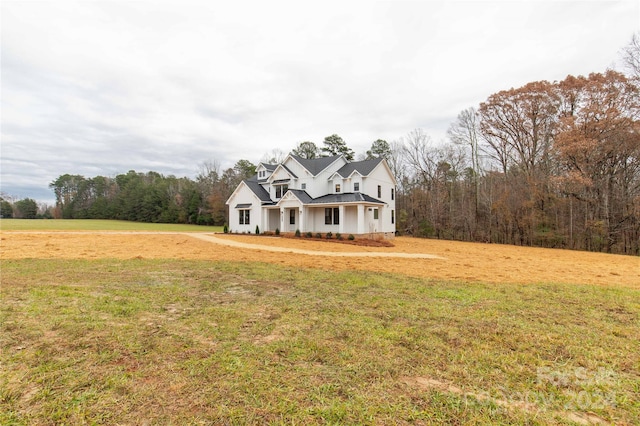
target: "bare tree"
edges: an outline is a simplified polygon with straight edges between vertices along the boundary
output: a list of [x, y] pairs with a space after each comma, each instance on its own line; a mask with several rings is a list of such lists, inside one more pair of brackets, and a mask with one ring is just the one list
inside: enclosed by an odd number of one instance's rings
[[625, 68], [628, 72], [631, 78], [638, 82], [640, 81], [640, 33], [638, 33], [633, 35], [631, 41], [623, 50], [623, 63]]
[[437, 165], [435, 150], [431, 137], [425, 133], [423, 129], [418, 128], [413, 130], [406, 136], [404, 146], [404, 158], [408, 166], [416, 175], [420, 177], [421, 183], [428, 184], [435, 176]]
[[449, 128], [447, 133], [452, 142], [455, 144], [469, 147], [471, 152], [471, 167], [473, 174], [473, 181], [475, 188], [475, 197], [476, 215], [479, 207], [479, 190], [480, 182], [479, 177], [481, 173], [479, 158], [479, 145], [478, 145], [480, 130], [478, 113], [473, 106], [464, 110], [459, 113], [456, 121]]
[[283, 161], [286, 156], [286, 154], [280, 149], [276, 148], [264, 154], [260, 161], [261, 163], [274, 164], [279, 164]]
[[481, 104], [479, 112], [480, 116], [480, 128], [483, 136], [489, 146], [489, 153], [499, 161], [505, 174], [511, 166], [515, 166], [527, 175], [532, 176], [541, 168], [545, 167], [555, 128], [559, 103], [556, 87], [547, 81], [531, 82], [520, 88], [503, 91], [491, 95], [487, 101]]

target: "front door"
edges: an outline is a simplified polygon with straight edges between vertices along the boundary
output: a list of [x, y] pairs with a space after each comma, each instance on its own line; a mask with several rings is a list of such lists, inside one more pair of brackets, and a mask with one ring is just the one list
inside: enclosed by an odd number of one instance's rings
[[297, 228], [298, 216], [298, 209], [296, 208], [290, 208], [292, 209], [288, 209], [288, 230], [291, 232], [296, 232], [294, 231], [299, 228]]

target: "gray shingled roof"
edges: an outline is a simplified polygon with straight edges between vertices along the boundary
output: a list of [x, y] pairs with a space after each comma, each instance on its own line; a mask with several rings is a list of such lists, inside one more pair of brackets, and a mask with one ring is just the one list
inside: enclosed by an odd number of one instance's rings
[[263, 204], [272, 203], [269, 193], [265, 190], [259, 182], [255, 180], [246, 180], [244, 181], [247, 185], [258, 197]]
[[363, 176], [368, 176], [368, 174], [384, 159], [380, 158], [376, 158], [378, 159], [367, 160], [349, 163], [345, 165], [336, 172], [340, 175], [345, 178], [352, 174], [356, 170]]
[[330, 194], [319, 197], [306, 204], [333, 204], [338, 203], [361, 202], [365, 202], [377, 204], [385, 204], [384, 202], [371, 197], [365, 194], [357, 192], [356, 193], [352, 193]]
[[265, 168], [268, 172], [269, 171], [273, 172], [277, 166], [278, 164], [261, 163]]
[[313, 202], [313, 198], [309, 196], [307, 192], [303, 190], [293, 189], [289, 189], [288, 192], [290, 192], [294, 194], [303, 204], [309, 204]]
[[307, 159], [291, 154], [291, 157], [295, 159], [298, 162], [314, 176], [316, 176], [322, 171], [335, 161], [339, 156], [326, 157], [322, 157], [314, 159]]
[[283, 164], [280, 164], [291, 176], [297, 179], [298, 177], [287, 167]]
[[363, 202], [375, 204], [385, 204], [384, 202], [373, 198], [367, 195], [358, 192], [354, 193], [328, 194], [314, 199], [304, 190], [290, 189], [287, 191], [293, 193], [304, 205], [315, 204], [329, 204], [348, 203]]

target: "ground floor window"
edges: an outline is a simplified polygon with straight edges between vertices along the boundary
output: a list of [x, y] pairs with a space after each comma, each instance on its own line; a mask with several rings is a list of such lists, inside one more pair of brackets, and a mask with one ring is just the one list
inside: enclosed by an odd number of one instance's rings
[[242, 225], [249, 225], [250, 223], [250, 210], [239, 210], [239, 224]]
[[395, 211], [393, 210], [391, 210], [391, 223], [394, 224], [395, 222], [395, 213], [394, 215]]
[[330, 225], [332, 224], [337, 225], [339, 224], [339, 208], [325, 208], [325, 224]]
[[295, 211], [296, 210], [292, 209], [290, 211], [290, 224], [293, 225], [295, 224]]
[[379, 212], [378, 214], [379, 210], [376, 208], [374, 209], [373, 210], [373, 215], [375, 220], [377, 220], [379, 217]]

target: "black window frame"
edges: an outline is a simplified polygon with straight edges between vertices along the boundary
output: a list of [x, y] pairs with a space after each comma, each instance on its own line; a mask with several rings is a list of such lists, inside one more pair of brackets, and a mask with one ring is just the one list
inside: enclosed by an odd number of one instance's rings
[[325, 225], [339, 225], [340, 221], [340, 211], [338, 207], [333, 207], [335, 208], [327, 207], [329, 208], [325, 208]]
[[290, 209], [290, 220], [289, 224], [291, 225], [295, 225], [295, 209]]
[[325, 225], [331, 225], [332, 223], [332, 208], [325, 208]]
[[275, 185], [276, 190], [275, 194], [275, 198], [277, 199], [281, 198], [285, 195], [288, 190], [288, 185], [286, 184], [282, 185]]
[[239, 212], [239, 224], [242, 225], [250, 225], [250, 209], [240, 209]]

